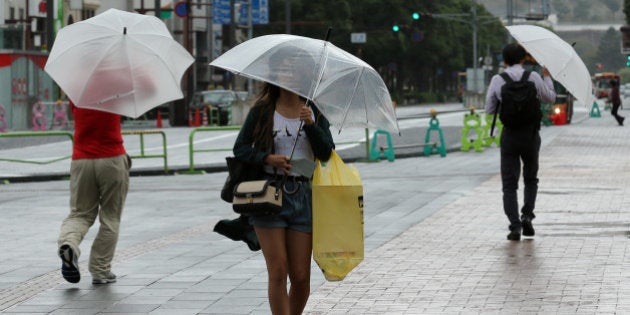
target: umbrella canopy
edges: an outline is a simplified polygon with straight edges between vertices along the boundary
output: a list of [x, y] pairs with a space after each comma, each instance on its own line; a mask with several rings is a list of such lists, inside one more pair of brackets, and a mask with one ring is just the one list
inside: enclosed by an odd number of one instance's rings
[[210, 63], [211, 66], [219, 67], [240, 75], [274, 84], [311, 100], [333, 125], [340, 130], [344, 127], [368, 127], [398, 132], [398, 124], [390, 95], [386, 86], [379, 74], [370, 66], [360, 59], [326, 41], [299, 36], [283, 34], [275, 34], [257, 37], [244, 42], [231, 49]]
[[159, 18], [112, 9], [94, 17], [65, 27], [59, 31], [44, 69], [61, 88], [76, 106], [114, 113], [136, 118], [145, 112], [166, 102], [182, 98], [183, 94], [180, 86], [181, 78], [194, 59], [181, 45], [174, 40], [163, 22]]
[[559, 82], [574, 96], [585, 105], [590, 105], [593, 101], [591, 76], [586, 66], [572, 46], [550, 31], [541, 27], [530, 25], [516, 25], [512, 26], [506, 26], [511, 35], [535, 58], [538, 63], [546, 67], [554, 79]]

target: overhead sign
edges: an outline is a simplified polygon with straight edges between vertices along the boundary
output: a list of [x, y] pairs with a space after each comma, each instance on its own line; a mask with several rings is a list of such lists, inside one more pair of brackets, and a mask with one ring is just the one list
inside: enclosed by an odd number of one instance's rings
[[351, 43], [366, 43], [367, 36], [366, 33], [362, 32], [363, 33], [351, 33]]
[[212, 9], [212, 24], [231, 24], [230, 13], [230, 0], [213, 0]]
[[[230, 13], [230, 0], [213, 0], [213, 24], [231, 24]], [[252, 24], [269, 24], [269, 0], [251, 0], [252, 6]], [[248, 5], [249, 1], [235, 1], [235, 22], [245, 27], [248, 23]]]
[[252, 0], [252, 24], [269, 24], [269, 0]]

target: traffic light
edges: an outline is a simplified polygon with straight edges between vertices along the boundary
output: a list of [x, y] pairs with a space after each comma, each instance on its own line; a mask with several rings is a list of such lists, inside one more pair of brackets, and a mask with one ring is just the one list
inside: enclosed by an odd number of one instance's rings
[[630, 67], [630, 55], [627, 55], [627, 57], [626, 66]]
[[421, 16], [421, 14], [417, 12], [413, 12], [412, 15], [412, 19], [415, 20], [419, 20]]
[[400, 31], [400, 26], [398, 24], [394, 24], [392, 27], [393, 32], [397, 32]]

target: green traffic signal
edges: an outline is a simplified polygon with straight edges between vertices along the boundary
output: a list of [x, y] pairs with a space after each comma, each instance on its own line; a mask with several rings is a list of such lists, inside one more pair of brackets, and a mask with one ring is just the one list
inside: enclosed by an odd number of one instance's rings
[[626, 66], [630, 67], [630, 55], [628, 55], [627, 58]]
[[420, 18], [420, 14], [416, 12], [412, 13], [412, 18], [415, 20], [419, 20]]
[[393, 25], [392, 28], [392, 29], [394, 32], [398, 32], [400, 29], [401, 28], [397, 25]]

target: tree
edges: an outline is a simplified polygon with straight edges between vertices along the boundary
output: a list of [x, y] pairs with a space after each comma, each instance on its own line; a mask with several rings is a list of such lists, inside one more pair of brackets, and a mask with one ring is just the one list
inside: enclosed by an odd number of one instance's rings
[[554, 10], [560, 19], [563, 20], [567, 18], [571, 15], [570, 12], [571, 11], [569, 6], [566, 1], [568, 0], [553, 0], [552, 3]]
[[601, 0], [604, 4], [612, 13], [613, 19], [614, 19], [615, 14], [621, 7], [621, 5], [620, 0]]
[[[393, 98], [400, 103], [405, 94], [429, 94], [433, 95], [449, 93], [456, 94], [457, 74], [472, 66], [472, 30], [470, 24], [424, 15], [415, 23], [410, 13], [416, 12], [442, 14], [471, 14], [471, 0], [446, 0], [436, 1], [414, 0], [289, 0], [291, 5], [291, 34], [323, 39], [328, 26], [333, 28], [330, 41], [337, 46], [360, 57], [379, 72], [388, 86]], [[495, 16], [490, 23], [479, 25], [478, 36], [478, 48], [485, 50], [500, 51], [507, 37], [506, 30]], [[255, 26], [254, 36], [285, 32], [285, 1], [270, 1], [270, 25]], [[368, 41], [363, 44], [350, 43], [350, 36], [354, 32], [366, 32]], [[491, 17], [483, 6], [477, 4], [477, 15]], [[390, 29], [394, 22], [400, 24], [402, 31], [395, 33]]]
[[589, 0], [577, 0], [575, 5], [574, 8], [573, 14], [575, 18], [584, 21], [589, 21], [592, 10], [592, 2]]
[[626, 62], [620, 53], [620, 48], [619, 44], [620, 40], [620, 35], [614, 28], [610, 27], [601, 38], [599, 43], [595, 62], [602, 64], [602, 69], [599, 69], [598, 72], [616, 72], [621, 68], [625, 67], [625, 62]]

